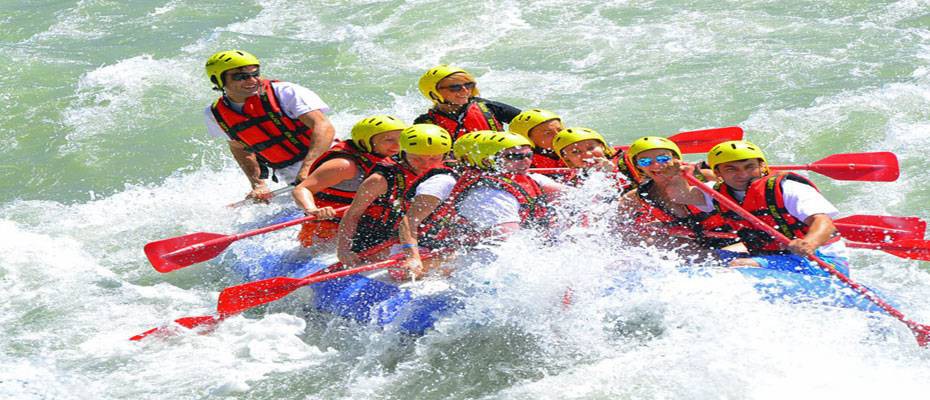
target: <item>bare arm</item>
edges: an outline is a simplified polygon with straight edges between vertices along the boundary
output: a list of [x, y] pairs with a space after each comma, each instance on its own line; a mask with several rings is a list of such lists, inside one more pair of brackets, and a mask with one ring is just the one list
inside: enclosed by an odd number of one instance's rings
[[415, 197], [408, 211], [402, 218], [398, 229], [399, 241], [404, 247], [405, 254], [407, 258], [406, 267], [414, 276], [418, 278], [424, 275], [428, 271], [424, 269], [417, 246], [418, 244], [418, 232], [420, 224], [439, 207], [443, 201], [434, 196], [424, 194]]
[[307, 177], [310, 167], [317, 158], [331, 147], [335, 135], [335, 131], [333, 125], [323, 112], [319, 110], [314, 110], [298, 116], [298, 119], [312, 129], [311, 141], [310, 148], [303, 162], [297, 178], [301, 181]]
[[[346, 158], [335, 158], [325, 162], [316, 169], [293, 190], [292, 195], [295, 201], [299, 207], [309, 214], [315, 214], [318, 209], [314, 199], [313, 194], [347, 180], [353, 179], [358, 171], [358, 168], [355, 162]], [[333, 215], [322, 215], [325, 217], [330, 217]]]
[[351, 251], [352, 244], [352, 240], [356, 233], [358, 222], [365, 211], [374, 201], [377, 197], [383, 195], [387, 190], [387, 181], [381, 174], [375, 174], [368, 177], [360, 186], [352, 203], [340, 222], [337, 238], [337, 255], [339, 260], [347, 264], [355, 264], [358, 260], [358, 256]]
[[694, 169], [694, 165], [683, 163], [679, 160], [675, 159], [667, 164], [666, 168], [661, 171], [660, 176], [656, 179], [667, 179], [666, 188], [666, 194], [670, 201], [680, 204], [691, 205], [705, 205], [705, 198], [703, 192], [699, 189], [690, 185], [690, 184], [681, 174], [683, 173], [692, 174]]
[[803, 222], [809, 226], [808, 234], [803, 238], [792, 239], [787, 248], [794, 253], [799, 255], [806, 256], [812, 255], [817, 248], [827, 243], [836, 230], [835, 226], [831, 218], [825, 214], [815, 214], [810, 216]]

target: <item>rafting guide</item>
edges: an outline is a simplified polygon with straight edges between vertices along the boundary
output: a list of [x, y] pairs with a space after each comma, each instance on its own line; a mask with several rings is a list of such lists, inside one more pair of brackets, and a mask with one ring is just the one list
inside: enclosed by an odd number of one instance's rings
[[252, 186], [247, 198], [266, 201], [271, 197], [266, 181], [269, 177], [276, 182], [282, 180], [289, 184], [296, 184], [306, 177], [314, 160], [331, 146], [335, 133], [334, 128], [325, 114], [330, 108], [312, 91], [294, 83], [262, 79], [258, 57], [241, 50], [229, 50], [216, 53], [207, 60], [205, 68], [214, 89], [223, 93], [213, 104], [205, 109], [205, 118], [208, 133], [214, 137], [228, 139], [229, 150]]

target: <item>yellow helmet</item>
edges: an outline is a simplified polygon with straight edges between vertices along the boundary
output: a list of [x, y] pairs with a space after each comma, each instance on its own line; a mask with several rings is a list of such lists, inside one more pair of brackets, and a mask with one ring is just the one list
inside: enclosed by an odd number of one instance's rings
[[707, 160], [711, 169], [722, 163], [752, 159], [760, 159], [767, 164], [764, 154], [759, 147], [747, 141], [726, 141], [715, 146], [707, 153]]
[[528, 110], [525, 110], [518, 114], [510, 123], [508, 129], [512, 132], [519, 134], [525, 137], [529, 138], [529, 132], [535, 127], [543, 123], [553, 120], [561, 120], [561, 118], [556, 114], [550, 111], [541, 109], [532, 109]]
[[660, 149], [666, 149], [673, 152], [680, 160], [682, 156], [680, 149], [677, 144], [667, 138], [654, 136], [646, 136], [635, 140], [628, 149], [626, 155], [633, 161], [637, 155], [647, 150]]
[[[419, 90], [426, 98], [437, 104], [444, 103], [445, 99], [438, 93], [437, 86], [440, 80], [457, 73], [462, 73], [473, 82], [475, 81], [473, 76], [463, 69], [454, 66], [443, 64], [432, 68], [422, 75], [418, 83]], [[472, 89], [471, 97], [475, 97], [479, 95], [477, 86]]]
[[452, 147], [452, 139], [446, 130], [436, 125], [430, 124], [415, 124], [401, 131], [400, 140], [400, 150], [409, 154], [429, 156], [432, 155], [440, 155], [448, 153]]
[[557, 133], [553, 140], [553, 150], [562, 159], [562, 150], [569, 145], [585, 140], [593, 139], [598, 141], [605, 147], [604, 152], [607, 157], [612, 157], [614, 153], [613, 148], [609, 146], [603, 136], [596, 131], [588, 128], [578, 127], [574, 127], [564, 129]]
[[376, 115], [364, 119], [356, 123], [351, 130], [351, 138], [354, 143], [364, 151], [370, 152], [374, 149], [370, 139], [379, 134], [390, 131], [405, 129], [410, 126], [397, 118], [389, 115]]
[[240, 50], [228, 50], [218, 52], [212, 55], [207, 61], [205, 65], [206, 73], [209, 77], [211, 82], [215, 85], [216, 89], [222, 89], [224, 85], [222, 76], [225, 71], [232, 69], [250, 65], [260, 65], [259, 59], [250, 53]]
[[523, 146], [533, 146], [532, 142], [527, 138], [511, 132], [502, 132], [486, 131], [486, 135], [482, 135], [470, 155], [476, 167], [483, 169], [492, 169], [495, 165], [494, 157], [500, 152], [506, 149]]
[[474, 131], [461, 136], [457, 139], [453, 145], [453, 154], [456, 160], [465, 165], [471, 166], [475, 166], [476, 164], [471, 156], [480, 141], [484, 139], [484, 137], [494, 134], [496, 131]]

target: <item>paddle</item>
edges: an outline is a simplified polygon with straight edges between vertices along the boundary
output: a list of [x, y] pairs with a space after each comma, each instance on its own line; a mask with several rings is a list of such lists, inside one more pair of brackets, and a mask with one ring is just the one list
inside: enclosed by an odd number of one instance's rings
[[299, 288], [312, 284], [369, 271], [393, 267], [403, 262], [404, 254], [399, 254], [387, 260], [354, 268], [322, 275], [299, 278], [278, 277], [243, 284], [226, 288], [220, 293], [217, 308], [219, 315], [233, 315], [254, 307], [274, 301], [286, 296]]
[[871, 243], [881, 243], [912, 239], [923, 240], [926, 229], [926, 222], [916, 217], [905, 217], [870, 215], [854, 215], [834, 220], [834, 224], [843, 237], [848, 240]]
[[[727, 141], [743, 139], [743, 129], [737, 126], [730, 126], [732, 127], [714, 128], [701, 130], [682, 132], [667, 138], [676, 143], [684, 154], [705, 153], [718, 144]], [[629, 145], [619, 146], [620, 150], [625, 151], [629, 149]]]
[[[150, 262], [156, 270], [162, 273], [166, 273], [214, 258], [232, 243], [241, 239], [277, 230], [314, 220], [317, 216], [307, 216], [238, 234], [226, 235], [214, 233], [200, 232], [190, 234], [147, 243], [144, 247], [144, 251]], [[349, 207], [345, 206], [337, 209], [337, 216], [341, 216]]]
[[[294, 185], [289, 185], [284, 187], [277, 189], [269, 193], [268, 201], [282, 194], [288, 193], [294, 190]], [[259, 200], [247, 198], [234, 203], [229, 204], [225, 207], [232, 208], [236, 208], [242, 206], [259, 202]]]
[[[858, 181], [876, 181], [881, 182], [894, 181], [899, 176], [899, 168], [896, 156], [892, 153], [886, 152], [877, 152], [873, 153], [849, 153], [832, 155], [810, 164], [798, 165], [768, 166], [773, 170], [809, 170], [837, 180]], [[532, 168], [527, 172], [545, 174], [566, 174], [572, 172], [572, 168], [563, 167], [561, 168]], [[847, 163], [842, 163], [836, 160], [841, 160]]]
[[[183, 317], [175, 320], [174, 322], [189, 329], [204, 328], [215, 325], [233, 314], [220, 314], [217, 316], [207, 316]], [[381, 252], [397, 242], [395, 240], [390, 240], [374, 246], [360, 253], [359, 258], [365, 259]], [[134, 336], [129, 340], [137, 341], [151, 335], [167, 334], [171, 332], [170, 326], [162, 326], [150, 329], [140, 334]], [[342, 262], [336, 262], [309, 275], [308, 277], [318, 276], [343, 267]]]
[[[849, 287], [863, 295], [869, 300], [909, 327], [915, 335], [919, 346], [926, 347], [930, 342], [930, 326], [921, 324], [907, 319], [905, 315], [883, 300], [876, 294], [869, 289], [855, 282], [815, 255], [811, 254], [807, 257], [816, 263], [822, 268], [837, 278]], [[687, 172], [683, 172], [682, 176], [693, 185], [726, 207], [732, 210], [759, 229], [764, 231], [783, 244], [787, 245], [791, 241], [773, 227], [767, 225], [758, 218], [722, 194], [709, 187]]]
[[831, 178], [840, 180], [857, 181], [890, 182], [897, 180], [899, 176], [899, 167], [896, 155], [890, 152], [870, 152], [868, 153], [846, 153], [832, 155], [810, 164], [800, 165], [770, 166], [771, 170], [809, 170]]

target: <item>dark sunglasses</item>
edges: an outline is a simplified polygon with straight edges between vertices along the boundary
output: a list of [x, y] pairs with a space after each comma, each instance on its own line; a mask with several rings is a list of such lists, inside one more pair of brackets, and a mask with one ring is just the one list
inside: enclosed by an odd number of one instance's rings
[[533, 153], [531, 152], [523, 152], [521, 153], [511, 153], [505, 154], [501, 156], [503, 159], [514, 161], [523, 160], [528, 159], [533, 157]]
[[[644, 168], [650, 166], [653, 162], [653, 158], [637, 158], [636, 164], [640, 167]], [[654, 158], [655, 162], [659, 164], [666, 164], [671, 161], [672, 157], [667, 155], [659, 155]]]
[[247, 72], [243, 72], [235, 73], [230, 76], [233, 81], [243, 81], [248, 80], [252, 78], [260, 78], [260, 72], [261, 71], [257, 70], [251, 73]]
[[454, 84], [442, 87], [439, 87], [439, 89], [445, 89], [449, 90], [453, 92], [458, 92], [464, 89], [471, 90], [476, 87], [476, 82], [468, 82], [463, 84]]

